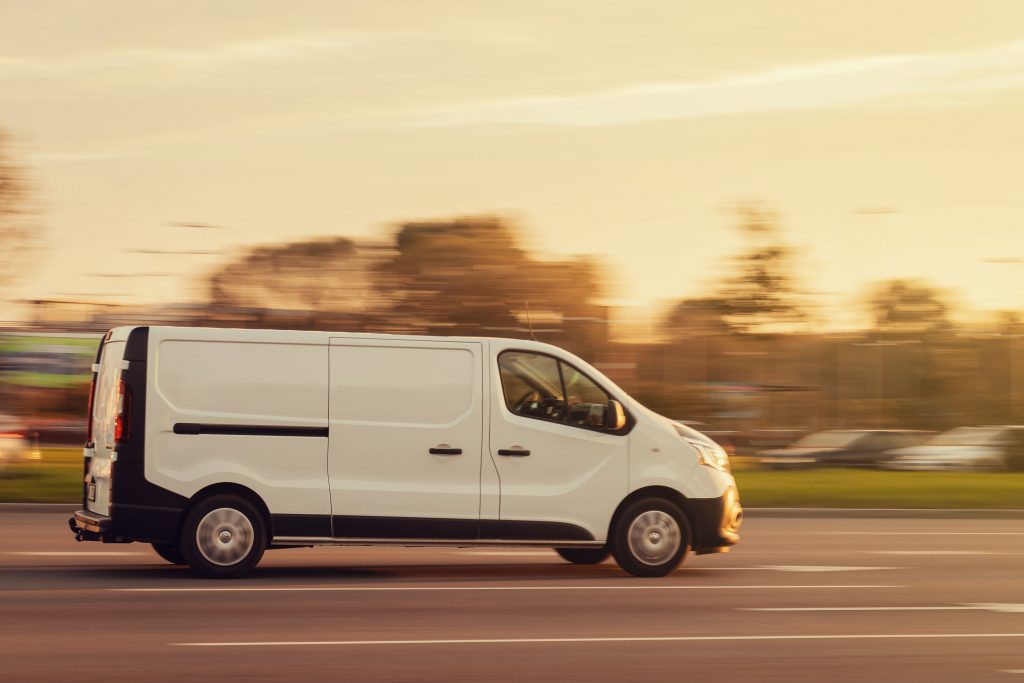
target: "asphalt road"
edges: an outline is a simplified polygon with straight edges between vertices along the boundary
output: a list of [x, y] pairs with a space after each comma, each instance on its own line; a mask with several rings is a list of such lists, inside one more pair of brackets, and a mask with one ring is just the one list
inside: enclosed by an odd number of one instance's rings
[[0, 522], [0, 681], [27, 681], [588, 681], [831, 681], [1024, 681], [1024, 520], [887, 519], [747, 519], [742, 543], [730, 554], [688, 558], [685, 568], [664, 580], [627, 578], [612, 562], [592, 567], [572, 567], [547, 550], [479, 549], [323, 548], [270, 551], [250, 579], [224, 582], [197, 579], [186, 569], [165, 565], [147, 546], [74, 543], [61, 514], [4, 512]]

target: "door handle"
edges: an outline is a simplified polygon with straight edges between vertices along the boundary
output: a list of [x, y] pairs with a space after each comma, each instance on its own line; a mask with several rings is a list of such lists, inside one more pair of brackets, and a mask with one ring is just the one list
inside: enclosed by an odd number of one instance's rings
[[518, 448], [504, 449], [498, 449], [498, 455], [503, 456], [522, 457], [529, 456], [532, 451], [516, 447]]
[[449, 447], [446, 443], [429, 449], [429, 453], [435, 455], [458, 455], [462, 454], [462, 449]]

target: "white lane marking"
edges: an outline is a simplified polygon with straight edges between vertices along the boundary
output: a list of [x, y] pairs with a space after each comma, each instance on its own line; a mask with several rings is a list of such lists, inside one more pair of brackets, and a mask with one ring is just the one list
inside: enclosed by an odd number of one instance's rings
[[1017, 670], [1004, 670], [1000, 671], [1003, 673], [1016, 674], [1024, 674], [1024, 669], [1019, 669]]
[[41, 551], [9, 551], [5, 554], [19, 556], [59, 557], [90, 557], [113, 556], [132, 556], [145, 555], [148, 553], [136, 552], [114, 551], [59, 551], [61, 552], [49, 551], [45, 552]]
[[765, 590], [806, 589], [863, 589], [904, 588], [906, 586], [862, 584], [855, 585], [701, 585], [581, 586], [577, 585], [559, 586], [388, 586], [277, 586], [251, 587], [188, 587], [166, 588], [162, 587], [116, 588], [106, 588], [101, 590], [116, 592], [162, 592], [171, 593], [194, 592], [367, 592], [440, 591], [549, 591], [572, 590], [742, 590], [761, 589]]
[[779, 566], [760, 566], [755, 568], [784, 572], [837, 572], [860, 571], [904, 569], [900, 567], [862, 566], [818, 566], [783, 565]]
[[521, 638], [463, 639], [407, 640], [347, 640], [325, 641], [251, 641], [229, 642], [192, 642], [168, 643], [173, 646], [192, 647], [312, 646], [426, 645], [467, 644], [523, 644], [578, 643], [652, 642], [765, 641], [796, 640], [845, 640], [868, 639], [953, 639], [976, 638], [1024, 638], [1024, 633], [932, 633], [916, 634], [898, 633], [894, 634], [841, 634], [755, 635], [612, 637]]
[[920, 556], [937, 555], [961, 555], [965, 556], [976, 555], [1008, 554], [1001, 552], [965, 550], [868, 550], [863, 552], [871, 554], [886, 555]]
[[484, 556], [514, 556], [547, 557], [553, 559], [558, 558], [554, 551], [461, 551], [450, 551], [451, 554], [459, 555]]
[[1006, 613], [1024, 613], [1024, 604], [1002, 603], [962, 603], [957, 605], [937, 606], [861, 606], [839, 607], [769, 607], [747, 608], [734, 608], [740, 611], [776, 612], [830, 612], [881, 611], [939, 611], [962, 610], [987, 611]]
[[1024, 535], [1024, 531], [1020, 532], [985, 532], [981, 531], [977, 532], [943, 532], [921, 531], [814, 531], [806, 533], [817, 535], [861, 535], [882, 536], [886, 535], [899, 536], [905, 535], [916, 536], [949, 536], [954, 535], [975, 536]]

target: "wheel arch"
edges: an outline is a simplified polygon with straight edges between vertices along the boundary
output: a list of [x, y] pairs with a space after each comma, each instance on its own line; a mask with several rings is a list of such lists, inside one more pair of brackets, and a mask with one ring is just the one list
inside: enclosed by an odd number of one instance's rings
[[238, 496], [248, 501], [260, 512], [266, 531], [267, 544], [273, 537], [273, 530], [272, 519], [268, 507], [263, 499], [253, 490], [243, 485], [229, 482], [223, 482], [210, 485], [196, 492], [189, 500], [189, 504], [183, 511], [180, 519], [178, 532], [180, 537], [181, 527], [191, 510], [201, 502], [213, 496], [225, 494]]
[[679, 491], [670, 487], [659, 485], [651, 485], [634, 490], [621, 501], [614, 512], [610, 521], [606, 537], [611, 541], [613, 531], [623, 511], [632, 503], [643, 498], [659, 498], [667, 500], [677, 505], [682, 511], [689, 529], [691, 549], [700, 547], [699, 526], [694, 518], [694, 513], [688, 499]]

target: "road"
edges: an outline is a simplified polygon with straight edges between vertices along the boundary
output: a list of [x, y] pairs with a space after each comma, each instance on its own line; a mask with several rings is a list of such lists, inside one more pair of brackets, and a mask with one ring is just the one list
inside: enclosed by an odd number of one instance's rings
[[688, 558], [685, 568], [664, 580], [627, 578], [612, 562], [590, 567], [570, 566], [546, 550], [482, 549], [324, 548], [269, 551], [251, 579], [223, 582], [197, 579], [186, 569], [165, 565], [147, 546], [74, 543], [61, 514], [4, 512], [0, 518], [0, 681], [25, 681], [557, 681], [831, 681], [1023, 681], [1024, 672], [1024, 520], [747, 518], [742, 544], [729, 554]]

